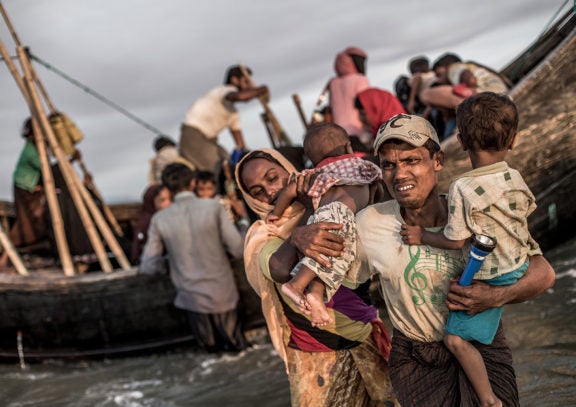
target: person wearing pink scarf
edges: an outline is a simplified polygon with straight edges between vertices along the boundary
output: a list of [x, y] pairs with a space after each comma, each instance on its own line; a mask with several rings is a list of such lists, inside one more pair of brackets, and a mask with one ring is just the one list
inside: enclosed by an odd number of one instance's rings
[[369, 79], [366, 76], [365, 63], [367, 56], [364, 51], [356, 47], [350, 47], [337, 54], [334, 64], [334, 68], [336, 76], [330, 80], [327, 86], [329, 93], [329, 104], [331, 108], [333, 117], [333, 122], [339, 125], [345, 129], [349, 135], [356, 135], [362, 139], [364, 132], [358, 112], [354, 107], [354, 100], [358, 93], [370, 87]]

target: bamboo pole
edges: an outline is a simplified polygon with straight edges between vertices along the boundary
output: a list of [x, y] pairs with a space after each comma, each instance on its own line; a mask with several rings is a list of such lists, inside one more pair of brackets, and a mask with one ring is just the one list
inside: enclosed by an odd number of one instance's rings
[[[90, 179], [89, 188], [94, 195], [101, 203], [103, 212], [110, 225], [111, 225], [117, 235], [123, 237], [124, 234], [117, 220], [107, 204], [105, 202], [99, 190], [96, 186], [92, 180], [92, 177], [85, 164], [81, 157], [76, 159], [85, 177]], [[75, 150], [80, 153], [78, 149]]]
[[[44, 102], [45, 101], [49, 108], [51, 113], [57, 113], [57, 111], [54, 104], [53, 103], [46, 90], [39, 78], [35, 70], [32, 66], [31, 69], [32, 78], [36, 85], [40, 91], [43, 97]], [[30, 62], [30, 54], [27, 48], [25, 48], [27, 57]]]
[[299, 116], [302, 122], [305, 129], [308, 129], [309, 125], [306, 120], [304, 112], [302, 106], [301, 101], [298, 94], [296, 94], [296, 93], [292, 95], [293, 100], [299, 114]]
[[79, 215], [87, 235], [104, 272], [112, 272], [112, 267], [108, 258], [103, 244], [99, 237], [93, 222], [88, 213], [74, 179], [77, 175], [73, 170], [64, 153], [60, 147], [49, 123], [32, 79], [31, 69], [29, 60], [22, 46], [17, 46], [17, 52], [24, 74], [24, 79], [27, 86], [32, 108], [33, 114], [39, 122], [42, 132], [47, 139], [51, 149], [56, 158], [61, 171]]
[[[18, 87], [25, 98], [28, 101], [27, 91], [21, 76], [11, 58], [5, 47], [3, 42], [0, 39], [0, 53], [10, 72], [15, 80]], [[0, 5], [1, 8], [1, 2]]]
[[[285, 132], [274, 114], [270, 108], [267, 101], [262, 95], [258, 97], [264, 109], [272, 128], [275, 137], [277, 141], [278, 146], [291, 146], [292, 144], [290, 140]], [[256, 87], [252, 77], [244, 65], [239, 65], [243, 75], [247, 78], [251, 87]]]
[[61, 209], [58, 202], [55, 188], [55, 184], [52, 172], [48, 158], [48, 153], [45, 140], [40, 129], [37, 119], [32, 115], [32, 121], [33, 131], [35, 139], [35, 144], [40, 158], [42, 171], [44, 190], [50, 212], [57, 247], [62, 268], [65, 275], [70, 276], [75, 274], [68, 243], [65, 232]]
[[266, 113], [267, 112], [262, 112], [260, 116], [268, 135], [272, 146], [274, 149], [278, 148], [277, 141], [273, 133], [274, 132], [271, 128], [269, 117]]
[[[56, 244], [63, 270], [66, 275], [74, 275], [74, 269], [70, 254], [68, 245], [65, 234], [61, 211], [57, 201], [53, 177], [48, 159], [46, 147], [41, 133], [38, 127], [38, 123], [33, 118], [32, 122], [36, 143], [36, 148], [38, 152], [41, 164], [42, 177], [44, 190], [48, 205], [55, 237]], [[0, 52], [31, 110], [32, 105], [28, 91], [23, 80], [6, 49], [2, 41], [0, 39]], [[0, 10], [3, 10], [0, 2]]]
[[18, 36], [6, 12], [2, 3], [0, 1], [0, 12], [2, 15], [6, 25], [16, 45], [18, 46], [20, 45], [20, 41]]
[[120, 266], [123, 270], [127, 270], [131, 268], [131, 266], [127, 258], [107, 224], [101, 212], [90, 195], [87, 189], [82, 182], [79, 177], [75, 176], [73, 179], [79, 191], [95, 221], [104, 239], [109, 246], [111, 251], [115, 256]]
[[318, 110], [326, 98], [327, 94], [329, 93], [329, 89], [330, 81], [328, 81], [326, 85], [323, 88], [316, 102], [314, 110], [310, 121], [312, 123], [314, 120], [314, 112], [315, 111]]
[[4, 228], [0, 224], [0, 244], [4, 249], [6, 251], [7, 255], [18, 274], [26, 276], [28, 272], [23, 262], [16, 249], [12, 243], [9, 237]]

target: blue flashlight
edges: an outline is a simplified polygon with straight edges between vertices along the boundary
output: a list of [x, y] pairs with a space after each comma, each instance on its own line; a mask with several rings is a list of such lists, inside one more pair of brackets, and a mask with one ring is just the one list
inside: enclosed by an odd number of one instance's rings
[[495, 239], [485, 235], [473, 235], [470, 249], [469, 258], [465, 268], [459, 280], [459, 285], [466, 286], [470, 285], [475, 274], [482, 265], [487, 255], [491, 253], [496, 246], [496, 241]]

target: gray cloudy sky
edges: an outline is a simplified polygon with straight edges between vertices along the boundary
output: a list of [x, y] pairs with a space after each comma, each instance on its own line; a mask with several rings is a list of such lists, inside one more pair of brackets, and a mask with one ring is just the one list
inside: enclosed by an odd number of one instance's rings
[[[368, 53], [368, 77], [372, 85], [391, 90], [394, 79], [406, 71], [406, 62], [414, 55], [425, 54], [432, 60], [444, 52], [450, 51], [499, 69], [532, 43], [565, 1], [561, 0], [439, 0], [432, 2], [420, 0], [393, 1], [389, 0], [292, 0], [288, 1], [260, 0], [241, 1], [225, 0], [196, 1], [186, 0], [3, 0], [3, 4], [22, 42], [36, 55], [177, 140], [181, 120], [191, 103], [214, 85], [221, 83], [228, 64], [245, 63], [253, 69], [255, 82], [268, 84], [272, 94], [271, 107], [293, 141], [299, 143], [304, 132], [290, 95], [298, 93], [308, 116], [323, 86], [331, 76], [334, 56], [347, 46], [359, 46]], [[154, 134], [41, 66], [35, 65], [36, 71], [57, 108], [71, 117], [85, 134], [85, 138], [78, 146], [104, 197], [110, 202], [139, 200], [147, 182], [148, 160], [153, 155], [152, 142]], [[6, 65], [0, 66], [0, 132], [2, 139], [0, 154], [0, 199], [12, 199], [11, 175], [23, 143], [19, 135], [21, 124], [28, 114], [27, 108]], [[259, 117], [261, 107], [254, 101], [239, 107], [245, 138], [250, 148], [269, 147], [268, 137]], [[15, 46], [2, 21], [0, 25], [0, 38], [14, 56]], [[226, 147], [232, 147], [230, 135], [225, 130], [219, 138]]]

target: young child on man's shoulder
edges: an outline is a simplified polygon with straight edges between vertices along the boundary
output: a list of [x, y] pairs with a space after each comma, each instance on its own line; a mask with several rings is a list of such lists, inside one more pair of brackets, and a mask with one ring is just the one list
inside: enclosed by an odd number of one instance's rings
[[[504, 160], [508, 152], [515, 145], [518, 122], [518, 112], [515, 105], [508, 96], [491, 92], [482, 92], [465, 99], [457, 108], [456, 115], [459, 141], [469, 156], [473, 169], [463, 174], [452, 183], [448, 197], [448, 220], [443, 232], [431, 232], [416, 226], [402, 225], [401, 235], [404, 243], [416, 245], [424, 244], [445, 249], [464, 249], [464, 255], [468, 254], [468, 240], [474, 234], [488, 235], [497, 241], [496, 249], [488, 256], [475, 278], [492, 285], [513, 285], [525, 272], [529, 263], [529, 256], [543, 253], [528, 231], [527, 217], [535, 210], [535, 198], [517, 170], [510, 168]], [[491, 344], [498, 327], [502, 311], [500, 306], [472, 316], [462, 312], [450, 312], [446, 325], [445, 344], [458, 360], [469, 378], [483, 406], [502, 406], [501, 402], [493, 392], [481, 354], [469, 341], [473, 340], [486, 344]]]
[[308, 221], [309, 224], [326, 221], [343, 224], [343, 229], [334, 232], [343, 237], [345, 241], [345, 251], [342, 257], [331, 259], [331, 267], [327, 268], [307, 257], [302, 258], [292, 272], [293, 278], [281, 286], [281, 291], [297, 305], [301, 311], [311, 316], [312, 326], [324, 326], [334, 321], [323, 301], [330, 299], [342, 284], [355, 288], [361, 282], [365, 281], [367, 276], [360, 275], [356, 249], [357, 236], [355, 222], [355, 214], [369, 204], [371, 185], [381, 177], [381, 171], [376, 165], [354, 155], [348, 135], [344, 129], [334, 123], [323, 123], [310, 127], [304, 139], [304, 152], [316, 167], [311, 170], [306, 170], [292, 177], [285, 188], [276, 196], [275, 207], [266, 219], [267, 223], [274, 223], [297, 197], [297, 178], [311, 175], [311, 185], [307, 193], [311, 199], [315, 211]]

